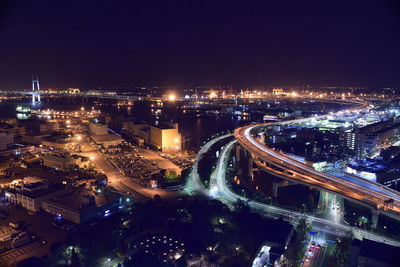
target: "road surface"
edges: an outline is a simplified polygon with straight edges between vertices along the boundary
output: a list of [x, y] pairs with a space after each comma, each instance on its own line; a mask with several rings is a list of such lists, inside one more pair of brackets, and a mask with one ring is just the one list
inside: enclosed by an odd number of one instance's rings
[[[253, 131], [258, 128], [277, 124], [275, 123], [266, 123], [264, 124], [255, 124], [242, 127], [236, 129], [234, 134], [236, 139], [242, 147], [252, 153], [253, 157], [257, 160], [257, 164], [268, 171], [283, 176], [300, 183], [310, 185], [351, 198], [369, 205], [374, 206], [379, 209], [383, 209], [400, 214], [400, 192], [395, 191], [380, 184], [361, 179], [356, 177], [347, 175], [337, 176], [327, 173], [317, 171], [312, 167], [278, 151], [268, 147], [261, 143], [253, 135]], [[311, 118], [283, 122], [283, 124], [297, 123], [306, 121], [311, 119]], [[385, 204], [389, 199], [394, 201], [390, 205]], [[321, 118], [328, 115], [324, 115], [314, 118]]]
[[294, 224], [296, 224], [300, 218], [305, 217], [312, 225], [315, 231], [336, 236], [342, 235], [349, 231], [353, 231], [354, 235], [359, 238], [367, 238], [379, 242], [390, 244], [396, 246], [400, 246], [400, 242], [380, 235], [346, 225], [341, 224], [341, 223], [318, 217], [312, 215], [308, 215], [278, 207], [273, 206], [258, 202], [252, 201], [235, 193], [228, 188], [225, 178], [226, 178], [226, 171], [229, 159], [229, 155], [236, 142], [235, 140], [226, 145], [220, 154], [215, 171], [216, 175], [216, 187], [211, 189], [214, 192], [211, 195], [230, 205], [239, 199], [246, 201], [253, 210], [258, 211], [270, 217], [277, 218], [282, 218]]

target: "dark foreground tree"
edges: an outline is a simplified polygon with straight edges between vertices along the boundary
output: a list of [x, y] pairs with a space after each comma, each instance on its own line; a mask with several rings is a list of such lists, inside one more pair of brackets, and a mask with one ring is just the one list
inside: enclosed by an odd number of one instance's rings
[[345, 235], [342, 236], [337, 239], [336, 247], [334, 253], [334, 259], [338, 267], [339, 266], [345, 266], [348, 260], [351, 244], [354, 237], [352, 231], [348, 231]]

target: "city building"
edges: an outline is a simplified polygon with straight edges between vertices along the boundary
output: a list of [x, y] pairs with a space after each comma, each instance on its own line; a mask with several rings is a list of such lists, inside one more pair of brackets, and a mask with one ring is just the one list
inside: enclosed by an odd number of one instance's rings
[[115, 134], [109, 134], [107, 125], [99, 123], [90, 122], [89, 125], [89, 130], [90, 138], [98, 145], [100, 145], [104, 147], [116, 146], [121, 144], [125, 141], [121, 137]]
[[391, 146], [381, 151], [380, 155], [384, 160], [388, 160], [392, 159], [398, 155], [400, 154], [400, 146]]
[[388, 170], [379, 174], [376, 181], [384, 185], [392, 188], [398, 191], [400, 191], [400, 168], [396, 167]]
[[39, 126], [39, 132], [43, 134], [47, 133], [58, 132], [60, 128], [59, 127], [59, 123], [56, 121], [51, 121], [53, 122], [40, 123]]
[[14, 142], [14, 134], [5, 132], [0, 132], [0, 151], [7, 150], [9, 146], [13, 144]]
[[150, 127], [149, 125], [144, 123], [124, 122], [123, 124], [123, 128], [126, 133], [134, 138], [134, 140], [139, 144], [137, 145], [142, 145], [145, 143], [149, 143], [149, 139]]
[[125, 132], [129, 135], [140, 145], [146, 143], [158, 150], [165, 151], [181, 150], [181, 146], [182, 138], [179, 132], [179, 128], [177, 123], [161, 123], [157, 125], [151, 125], [143, 123], [124, 122], [123, 128]]
[[65, 170], [77, 164], [76, 159], [68, 155], [62, 154], [47, 154], [42, 157], [42, 159], [43, 165], [47, 167], [53, 168], [59, 170]]
[[275, 266], [279, 261], [286, 250], [294, 234], [294, 228], [291, 224], [280, 219], [276, 220], [271, 220], [267, 222], [266, 227], [268, 230], [264, 238], [265, 240], [256, 256], [254, 257], [252, 266], [259, 266], [258, 263], [260, 263], [262, 258], [268, 258], [268, 266]]
[[0, 155], [3, 156], [11, 156], [23, 154], [30, 152], [30, 153], [34, 152], [35, 148], [36, 147], [28, 145], [26, 146], [18, 144], [19, 145], [15, 144], [7, 150], [0, 151]]
[[22, 135], [25, 134], [25, 127], [21, 126], [19, 126], [15, 123], [0, 122], [0, 132], [10, 133], [14, 134], [14, 136]]
[[5, 189], [5, 196], [7, 200], [11, 203], [17, 204], [30, 211], [35, 212], [40, 211], [42, 206], [42, 201], [52, 197], [56, 196], [62, 192], [60, 188], [56, 187], [50, 187], [47, 181], [44, 180], [40, 181], [28, 183], [23, 182], [22, 185], [16, 186], [13, 188], [9, 188]]
[[55, 136], [47, 136], [42, 138], [42, 140], [41, 144], [46, 147], [51, 147], [57, 149], [67, 149], [69, 145], [71, 142], [71, 138], [70, 138], [66, 135], [59, 135]]
[[400, 260], [400, 248], [396, 247], [386, 244], [369, 240], [364, 238], [362, 241], [354, 239], [351, 246], [350, 251], [348, 266], [351, 267], [366, 267], [370, 266], [389, 267], [395, 267], [399, 266]]
[[351, 162], [346, 165], [346, 172], [363, 178], [371, 181], [375, 182], [379, 180], [378, 177], [381, 173], [388, 171], [390, 167], [389, 164], [384, 162], [373, 159], [369, 159], [365, 158], [364, 159]]
[[89, 125], [89, 131], [90, 135], [107, 135], [108, 133], [108, 127], [105, 125], [100, 123], [90, 122]]
[[48, 134], [36, 134], [30, 133], [32, 134], [26, 134], [22, 135], [22, 142], [24, 143], [36, 145], [40, 145], [45, 137], [51, 136]]
[[115, 134], [107, 134], [103, 135], [92, 135], [91, 138], [97, 145], [100, 145], [106, 148], [108, 147], [115, 146], [122, 144], [122, 143], [126, 141], [122, 138]]
[[382, 121], [355, 128], [350, 130], [346, 129], [340, 135], [341, 144], [345, 151], [359, 159], [369, 154], [379, 152], [379, 148], [390, 145], [390, 141], [394, 138], [399, 135], [399, 129], [400, 125], [398, 123], [394, 123], [394, 119], [387, 119]]
[[71, 188], [73, 189], [66, 190], [61, 194], [56, 197], [45, 200], [42, 206], [43, 210], [58, 217], [60, 219], [64, 219], [78, 224], [89, 220], [108, 216], [117, 211], [122, 203], [123, 199], [113, 194], [103, 193], [95, 194], [90, 190], [78, 188]]
[[156, 126], [152, 125], [150, 127], [150, 144], [156, 148], [162, 151], [177, 150], [181, 150], [181, 135], [178, 130], [178, 123], [172, 124], [165, 124]]

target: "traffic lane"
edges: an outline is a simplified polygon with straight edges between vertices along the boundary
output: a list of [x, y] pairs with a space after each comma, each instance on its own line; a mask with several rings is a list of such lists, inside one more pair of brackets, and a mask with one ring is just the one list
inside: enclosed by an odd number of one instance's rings
[[271, 172], [275, 175], [280, 176], [284, 176], [280, 178], [292, 180], [296, 182], [302, 182], [308, 185], [311, 184], [318, 186], [326, 190], [332, 191], [336, 193], [340, 193], [344, 195], [348, 196], [360, 201], [365, 201], [370, 202], [374, 201], [379, 203], [383, 203], [382, 199], [378, 198], [374, 198], [370, 196], [365, 195], [364, 192], [358, 192], [349, 190], [349, 188], [341, 184], [337, 185], [331, 184], [329, 180], [324, 182], [316, 178], [298, 173], [291, 170], [290, 173], [281, 172], [271, 168], [263, 164], [259, 161], [256, 161], [256, 164], [267, 171]]
[[397, 194], [388, 190], [387, 190], [380, 185], [376, 184], [372, 184], [369, 182], [364, 181], [351, 176], [349, 176], [343, 173], [342, 174], [335, 172], [336, 175], [340, 178], [349, 182], [357, 184], [361, 186], [375, 191], [389, 196], [394, 199], [398, 201], [400, 201], [400, 194]]
[[[279, 163], [275, 164], [282, 168], [290, 170], [294, 169], [301, 172], [305, 172], [306, 174], [315, 176], [314, 183], [318, 181], [321, 185], [322, 187], [331, 186], [339, 187], [344, 195], [349, 195], [354, 198], [355, 193], [354, 190], [358, 190], [358, 196], [356, 199], [360, 200], [363, 199], [367, 201], [374, 199], [376, 199], [376, 205], [383, 205], [383, 202], [389, 197], [384, 195], [380, 194], [380, 198], [376, 198], [378, 192], [375, 191], [371, 192], [365, 188], [356, 184], [349, 182], [343, 183], [342, 180], [335, 179], [336, 177], [327, 175], [323, 173], [318, 172], [308, 166], [304, 166], [298, 163], [299, 162], [292, 163], [290, 157], [288, 162], [285, 158], [273, 151], [263, 146], [262, 149], [259, 147], [260, 143], [258, 143], [255, 150], [251, 150], [251, 145], [246, 148], [247, 149], [258, 156], [260, 158], [265, 158], [264, 152], [268, 153], [272, 158], [264, 159], [266, 161], [274, 161]], [[394, 210], [400, 212], [400, 208], [396, 207], [388, 207]], [[347, 187], [351, 187], [354, 191], [349, 191]], [[287, 166], [290, 166], [291, 164], [292, 168], [288, 169]], [[325, 186], [325, 183], [331, 183]], [[275, 156], [277, 159], [273, 160]], [[342, 188], [344, 186], [347, 188]], [[308, 179], [311, 177], [310, 175]], [[307, 182], [307, 180], [304, 181]]]
[[309, 221], [313, 224], [313, 228], [317, 231], [332, 235], [333, 236], [339, 236], [351, 230], [356, 234], [360, 235], [360, 238], [363, 237], [379, 242], [384, 242], [396, 246], [400, 246], [400, 243], [397, 241], [358, 229], [355, 229], [349, 226], [334, 222], [325, 219], [307, 215], [257, 202], [251, 201], [232, 192], [227, 186], [225, 179], [225, 172], [229, 157], [229, 153], [232, 147], [237, 142], [233, 141], [225, 146], [223, 150], [221, 151], [215, 171], [218, 171], [217, 180], [217, 193], [212, 197], [216, 197], [222, 201], [225, 199], [229, 202], [234, 202], [238, 199], [246, 201], [251, 208], [268, 214], [273, 213], [280, 217], [284, 216], [287, 220], [292, 221], [302, 217], [302, 216], [306, 216]]
[[[326, 179], [328, 179], [332, 181], [336, 181], [334, 176], [328, 176], [324, 173], [318, 172], [308, 166], [303, 164], [299, 164], [299, 162], [283, 154], [281, 154], [263, 145], [253, 138], [253, 137], [250, 133], [251, 130], [258, 126], [250, 125], [252, 126], [247, 126], [240, 128], [235, 131], [235, 136], [237, 140], [244, 143], [248, 142], [247, 148], [252, 147], [259, 151], [251, 151], [256, 154], [259, 154], [260, 158], [262, 158], [264, 153], [266, 153], [272, 157], [277, 159], [283, 163], [284, 162], [289, 165], [295, 166], [301, 169], [318, 176], [322, 176]], [[396, 198], [400, 198], [400, 194], [396, 194], [393, 192], [383, 189], [379, 186], [372, 187], [377, 190], [373, 192], [379, 192], [377, 193], [385, 192], [382, 194], [387, 194]], [[359, 186], [365, 189], [365, 188], [355, 183]], [[347, 182], [351, 184], [353, 182]], [[352, 185], [346, 184], [350, 186]], [[384, 197], [388, 198], [387, 196]]]

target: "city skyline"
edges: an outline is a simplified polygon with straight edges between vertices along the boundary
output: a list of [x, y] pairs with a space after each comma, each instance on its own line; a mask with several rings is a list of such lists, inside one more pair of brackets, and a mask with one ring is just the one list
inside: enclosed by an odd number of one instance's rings
[[196, 0], [141, 1], [81, 0], [59, 1], [3, 0], [0, 6], [0, 266], [31, 267], [90, 267], [94, 266], [115, 267], [236, 267], [249, 266], [322, 267], [400, 266], [400, 4], [393, 0], [305, 0], [204, 1]]

